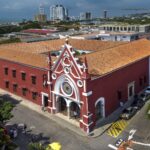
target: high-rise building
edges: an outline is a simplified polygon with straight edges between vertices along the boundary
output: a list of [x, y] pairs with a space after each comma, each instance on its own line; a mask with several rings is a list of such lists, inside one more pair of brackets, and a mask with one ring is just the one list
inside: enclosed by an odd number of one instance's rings
[[42, 4], [40, 4], [39, 9], [39, 13], [40, 15], [44, 15], [45, 14], [44, 5]]
[[104, 12], [103, 17], [105, 20], [107, 17], [107, 10], [104, 10], [103, 14]]
[[47, 21], [47, 17], [45, 13], [44, 6], [43, 4], [40, 4], [39, 9], [39, 13], [34, 16], [34, 20], [40, 22], [46, 22]]
[[91, 12], [83, 12], [85, 13], [80, 13], [80, 20], [91, 20], [92, 18]]
[[63, 5], [52, 5], [50, 8], [50, 20], [54, 21], [55, 20], [66, 20], [67, 17], [68, 19], [68, 10], [66, 8], [65, 9]]
[[68, 20], [69, 14], [68, 16], [69, 13], [67, 8], [65, 8], [65, 20]]

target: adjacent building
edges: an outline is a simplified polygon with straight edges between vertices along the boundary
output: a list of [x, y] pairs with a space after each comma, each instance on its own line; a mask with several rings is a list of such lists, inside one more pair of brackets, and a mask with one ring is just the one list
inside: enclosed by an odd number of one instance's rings
[[[128, 43], [116, 42], [107, 42], [91, 40], [72, 40], [68, 41], [60, 40], [56, 40], [43, 42], [10, 44], [2, 45], [0, 47], [0, 88], [22, 97], [45, 108], [50, 113], [54, 115], [57, 114], [66, 118], [66, 120], [74, 119], [80, 128], [84, 130], [86, 133], [90, 133], [101, 120], [105, 120], [112, 112], [126, 104], [126, 102], [130, 102], [134, 96], [150, 84], [150, 41], [144, 39]], [[80, 55], [76, 54], [79, 49], [80, 51]]]

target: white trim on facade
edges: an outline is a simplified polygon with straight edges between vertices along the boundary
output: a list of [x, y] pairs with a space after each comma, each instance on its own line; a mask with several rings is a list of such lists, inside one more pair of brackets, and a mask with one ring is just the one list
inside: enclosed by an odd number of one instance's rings
[[[135, 93], [135, 81], [131, 82], [128, 84], [128, 100], [132, 99]], [[130, 91], [129, 91], [132, 86], [132, 95], [130, 97]]]
[[44, 106], [44, 96], [47, 96], [48, 98], [48, 94], [47, 93], [41, 92], [42, 98], [42, 106]]
[[91, 112], [91, 114], [87, 116], [88, 115], [82, 115], [86, 118], [90, 118], [93, 114]]
[[86, 126], [88, 127], [94, 123], [92, 122], [88, 124], [87, 125], [84, 121], [83, 123], [83, 120], [80, 120], [80, 122], [81, 122]]
[[92, 95], [93, 92], [91, 91], [87, 92], [83, 92], [82, 95], [84, 96], [88, 96]]
[[102, 117], [105, 118], [105, 98], [104, 97], [100, 97], [95, 103], [95, 109], [97, 105], [100, 101], [101, 103], [102, 107], [101, 114], [102, 112]]

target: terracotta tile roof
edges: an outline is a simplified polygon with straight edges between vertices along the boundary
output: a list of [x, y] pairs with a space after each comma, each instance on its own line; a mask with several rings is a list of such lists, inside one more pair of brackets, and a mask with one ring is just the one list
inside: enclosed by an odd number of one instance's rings
[[[86, 55], [88, 63], [89, 68], [89, 72], [91, 75], [98, 76], [103, 75], [128, 64], [148, 56], [150, 55], [150, 41], [149, 41], [145, 39], [140, 40], [129, 43], [123, 44], [119, 42], [115, 43], [116, 42], [106, 42], [90, 40], [70, 40], [70, 45], [71, 45], [77, 49], [94, 50], [96, 51], [94, 52]], [[51, 50], [61, 49], [59, 48], [65, 43], [64, 40], [52, 40], [54, 41], [50, 41], [31, 43], [21, 43], [11, 44], [1, 45], [0, 48], [0, 58], [25, 64], [38, 67], [45, 68], [47, 67], [47, 57], [48, 56], [39, 54]], [[81, 60], [85, 56], [80, 56]], [[52, 58], [54, 62], [56, 58]]]
[[[55, 50], [60, 50], [62, 45], [66, 44], [65, 43], [65, 39], [60, 39], [58, 40], [54, 40], [38, 42], [30, 43], [22, 43], [6, 44], [0, 45], [0, 51], [1, 49], [10, 50], [15, 50], [27, 52], [32, 53], [42, 53]], [[123, 44], [125, 43], [123, 42], [110, 42], [91, 40], [82, 40], [70, 39], [69, 42], [73, 47], [73, 48], [81, 50], [91, 50], [95, 51], [102, 50], [113, 47]]]
[[[105, 51], [99, 51], [91, 53], [86, 55], [87, 60], [90, 74], [96, 76], [100, 76], [106, 74], [119, 68], [127, 65], [134, 62], [139, 60], [150, 55], [150, 41], [149, 41], [145, 39], [141, 39], [141, 40], [136, 41], [122, 45], [112, 48], [108, 49]], [[80, 58], [83, 62], [83, 58], [86, 56], [80, 56]]]
[[15, 62], [24, 64], [38, 67], [43, 68], [47, 68], [48, 64], [47, 63], [47, 57], [43, 55], [37, 54], [30, 54], [29, 56], [29, 53], [23, 52], [12, 50], [0, 50], [0, 59], [4, 59], [6, 60], [13, 61]]

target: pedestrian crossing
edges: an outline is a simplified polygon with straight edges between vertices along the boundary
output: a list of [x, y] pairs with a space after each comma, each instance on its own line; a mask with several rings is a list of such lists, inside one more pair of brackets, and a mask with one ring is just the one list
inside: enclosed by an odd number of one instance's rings
[[128, 122], [124, 120], [121, 120], [114, 122], [111, 126], [107, 131], [107, 134], [115, 138], [119, 136], [120, 133], [124, 130], [128, 123]]

